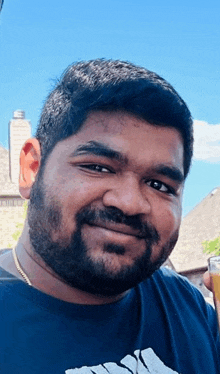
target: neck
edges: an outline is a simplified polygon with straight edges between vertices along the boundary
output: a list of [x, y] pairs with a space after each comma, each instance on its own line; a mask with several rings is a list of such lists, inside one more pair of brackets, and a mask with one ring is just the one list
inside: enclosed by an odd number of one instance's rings
[[[34, 252], [29, 243], [27, 236], [25, 238], [25, 229], [16, 247], [16, 252], [19, 263], [22, 269], [30, 280], [33, 287], [51, 296], [67, 302], [79, 304], [98, 305], [112, 303], [120, 299], [128, 292], [112, 297], [104, 297], [90, 294], [70, 286], [67, 284], [45, 264], [41, 257]], [[10, 266], [3, 266], [4, 268], [24, 281], [22, 277], [19, 273], [15, 265], [13, 258], [11, 253], [11, 261]]]

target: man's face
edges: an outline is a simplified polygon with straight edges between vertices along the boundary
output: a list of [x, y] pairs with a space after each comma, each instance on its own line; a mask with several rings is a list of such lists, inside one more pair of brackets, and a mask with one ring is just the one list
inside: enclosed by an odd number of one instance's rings
[[30, 209], [28, 217], [30, 238], [33, 248], [54, 271], [66, 282], [70, 285], [93, 294], [108, 296], [117, 295], [134, 286], [152, 274], [166, 259], [176, 243], [181, 217], [181, 204], [183, 181], [183, 143], [179, 132], [175, 129], [150, 125], [144, 121], [125, 113], [94, 112], [90, 114], [78, 133], [58, 143], [48, 157], [42, 176], [38, 178], [33, 186], [30, 199]]

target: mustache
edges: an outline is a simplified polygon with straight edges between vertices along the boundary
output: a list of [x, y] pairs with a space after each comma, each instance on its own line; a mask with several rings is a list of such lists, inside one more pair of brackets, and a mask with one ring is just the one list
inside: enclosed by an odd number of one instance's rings
[[148, 222], [143, 223], [139, 215], [129, 216], [125, 215], [122, 211], [115, 207], [108, 207], [103, 210], [99, 209], [99, 210], [86, 207], [82, 211], [78, 213], [76, 218], [79, 226], [83, 224], [98, 225], [101, 223], [105, 223], [109, 222], [119, 224], [123, 224], [132, 228], [133, 229], [138, 231], [140, 236], [144, 237], [146, 239], [151, 240], [155, 243], [159, 243], [160, 237], [156, 229]]

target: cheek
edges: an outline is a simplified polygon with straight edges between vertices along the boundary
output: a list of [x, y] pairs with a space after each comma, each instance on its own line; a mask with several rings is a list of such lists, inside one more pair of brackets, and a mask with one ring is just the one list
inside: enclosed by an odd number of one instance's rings
[[161, 237], [161, 241], [163, 244], [167, 242], [174, 234], [175, 232], [179, 230], [180, 225], [181, 221], [181, 216], [182, 212], [181, 208], [181, 204], [177, 204], [179, 205], [171, 206], [163, 210], [162, 211], [161, 207], [157, 215], [157, 223], [156, 228]]
[[72, 208], [71, 209], [75, 207], [80, 209], [85, 206], [98, 199], [101, 199], [104, 193], [104, 188], [102, 188], [101, 183], [89, 183], [85, 181], [79, 181], [75, 182], [74, 181], [66, 183], [65, 188], [62, 188], [62, 191], [63, 201], [66, 201], [66, 205], [70, 206]]
[[94, 183], [92, 184], [85, 181], [79, 181], [75, 182], [72, 180], [65, 183], [54, 191], [53, 190], [54, 196], [58, 199], [59, 203], [62, 208], [62, 230], [64, 230], [70, 234], [76, 229], [76, 215], [83, 209], [87, 206], [91, 205], [94, 201], [101, 201], [104, 193], [104, 189], [101, 183]]
[[176, 242], [178, 237], [178, 233], [181, 220], [181, 206], [173, 208], [163, 210], [165, 211], [160, 210], [160, 212], [157, 216], [157, 220], [155, 226], [160, 236], [160, 240], [159, 244], [154, 247], [151, 257], [151, 262], [157, 261], [160, 256], [162, 252], [162, 248], [167, 248], [166, 256], [168, 257], [174, 246]]

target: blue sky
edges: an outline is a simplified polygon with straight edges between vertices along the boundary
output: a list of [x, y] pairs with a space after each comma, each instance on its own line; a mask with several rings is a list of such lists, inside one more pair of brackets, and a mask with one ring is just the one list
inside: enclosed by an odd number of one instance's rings
[[182, 2], [173, 1], [123, 0], [112, 0], [108, 2], [97, 0], [90, 1], [86, 0], [77, 1], [71, 0], [40, 0], [36, 1], [24, 0], [5, 0], [0, 19], [0, 143], [8, 148], [8, 124], [14, 110], [19, 109], [25, 110], [27, 118], [31, 120], [34, 134], [44, 100], [53, 86], [55, 81], [66, 67], [74, 61], [100, 57], [122, 59], [136, 63], [156, 72], [169, 81], [186, 101], [195, 120], [195, 155], [191, 172], [186, 183], [183, 205], [183, 215], [188, 212], [215, 187], [220, 185], [220, 28], [219, 23], [220, 1], [186, 0]]

